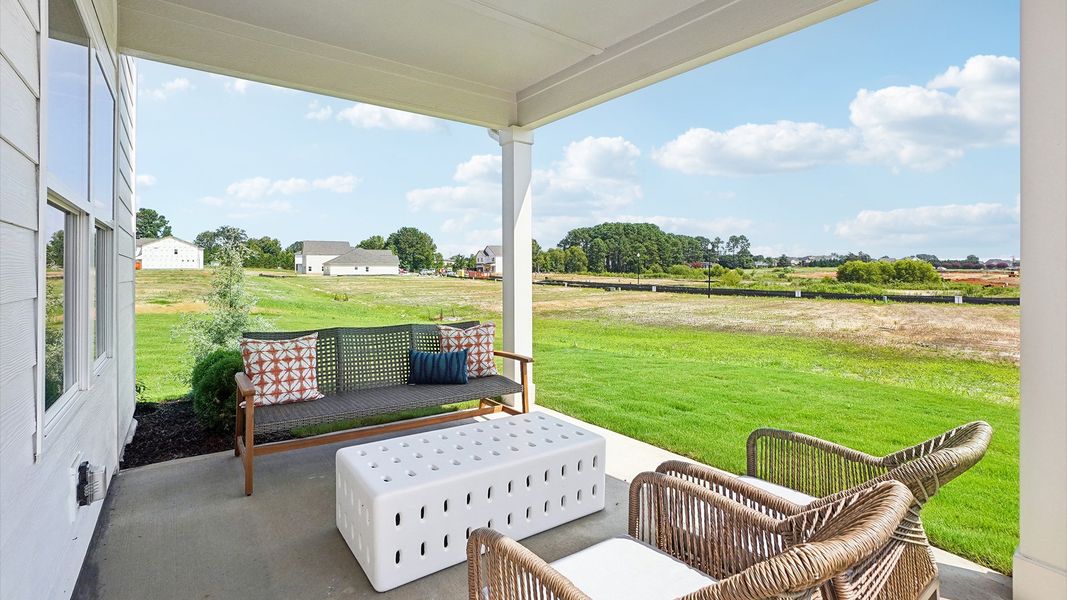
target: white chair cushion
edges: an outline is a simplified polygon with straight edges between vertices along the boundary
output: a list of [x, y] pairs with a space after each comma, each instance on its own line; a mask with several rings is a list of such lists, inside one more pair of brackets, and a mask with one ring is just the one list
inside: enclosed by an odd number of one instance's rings
[[798, 491], [753, 477], [749, 476], [740, 476], [739, 479], [747, 483], [800, 506], [807, 506], [817, 498]]
[[673, 600], [717, 581], [649, 545], [629, 537], [615, 537], [553, 562], [552, 566], [571, 581], [583, 592], [595, 600]]

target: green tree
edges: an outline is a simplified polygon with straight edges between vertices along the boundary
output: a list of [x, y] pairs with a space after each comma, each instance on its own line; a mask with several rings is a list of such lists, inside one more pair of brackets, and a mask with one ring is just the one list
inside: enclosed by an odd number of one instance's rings
[[141, 208], [137, 210], [136, 219], [136, 236], [138, 239], [151, 238], [159, 238], [172, 235], [172, 229], [167, 218], [153, 209], [145, 208]]
[[534, 239], [531, 244], [531, 267], [534, 272], [542, 272], [543, 252], [539, 243]]
[[965, 260], [968, 262], [976, 263], [980, 262], [980, 260], [978, 256], [973, 254], [971, 254], [967, 256]]
[[359, 242], [357, 247], [363, 249], [380, 250], [386, 248], [386, 241], [381, 235], [373, 235]]
[[242, 244], [227, 243], [217, 250], [219, 265], [214, 273], [211, 291], [206, 298], [209, 309], [206, 313], [186, 313], [175, 329], [175, 334], [188, 336], [190, 348], [194, 360], [198, 361], [208, 354], [219, 349], [236, 350], [244, 332], [267, 329], [270, 325], [264, 318], [251, 314], [257, 300], [247, 292], [244, 262], [248, 249]]
[[578, 273], [588, 271], [589, 266], [587, 257], [584, 251], [579, 246], [574, 246], [566, 250], [565, 264], [564, 265], [566, 272], [571, 273]]
[[789, 257], [783, 254], [776, 260], [776, 266], [781, 267], [790, 267], [790, 261]]
[[433, 268], [438, 257], [436, 246], [431, 236], [413, 227], [402, 227], [387, 238], [385, 247], [392, 250], [398, 256], [402, 268], [411, 271]]
[[589, 270], [598, 273], [604, 272], [606, 268], [606, 262], [608, 250], [607, 245], [604, 240], [600, 238], [596, 238], [590, 242], [587, 253]]
[[566, 260], [566, 252], [558, 248], [552, 248], [543, 253], [543, 267], [545, 272], [556, 273], [564, 272]]
[[249, 250], [245, 259], [245, 266], [253, 268], [265, 268], [270, 269], [281, 268], [290, 269], [294, 268], [294, 257], [293, 253], [282, 248], [280, 241], [275, 238], [265, 236], [260, 238], [249, 239], [246, 244]]
[[221, 261], [221, 250], [227, 247], [244, 247], [248, 240], [248, 234], [242, 229], [231, 226], [222, 226], [212, 231], [205, 231], [196, 236], [194, 243], [204, 249], [204, 257], [205, 263], [212, 264]]
[[46, 247], [46, 263], [48, 268], [61, 269], [64, 267], [65, 253], [65, 234], [63, 229], [54, 232]]

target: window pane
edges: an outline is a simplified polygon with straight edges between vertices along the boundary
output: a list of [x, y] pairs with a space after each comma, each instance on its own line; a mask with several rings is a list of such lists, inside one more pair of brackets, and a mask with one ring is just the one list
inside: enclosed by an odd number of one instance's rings
[[114, 178], [114, 120], [115, 100], [106, 82], [99, 57], [92, 68], [92, 102], [91, 106], [92, 120], [91, 136], [92, 140], [91, 164], [92, 168], [91, 180], [92, 192], [91, 197], [94, 210], [99, 218], [109, 221], [113, 218]]
[[106, 350], [106, 328], [108, 321], [107, 302], [108, 278], [109, 230], [96, 226], [93, 238], [93, 251], [91, 255], [90, 292], [90, 312], [92, 340], [92, 351], [91, 355], [94, 359], [103, 355]]
[[49, 408], [72, 384], [67, 344], [70, 339], [71, 323], [65, 316], [69, 315], [65, 274], [65, 267], [71, 257], [69, 232], [74, 218], [68, 213], [50, 204], [46, 208], [45, 222], [46, 244], [46, 300], [45, 333], [45, 407]]
[[49, 30], [47, 72], [47, 173], [48, 187], [75, 203], [88, 199], [89, 139], [89, 41], [78, 11], [71, 0], [57, 0], [49, 3]]

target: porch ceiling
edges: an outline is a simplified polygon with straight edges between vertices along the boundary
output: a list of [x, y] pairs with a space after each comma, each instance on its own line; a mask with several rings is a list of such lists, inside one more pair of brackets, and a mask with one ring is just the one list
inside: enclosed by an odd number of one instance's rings
[[523, 0], [226, 0], [119, 0], [119, 50], [136, 56], [488, 127], [538, 126], [865, 4], [873, 0], [541, 0], [534, 2]]

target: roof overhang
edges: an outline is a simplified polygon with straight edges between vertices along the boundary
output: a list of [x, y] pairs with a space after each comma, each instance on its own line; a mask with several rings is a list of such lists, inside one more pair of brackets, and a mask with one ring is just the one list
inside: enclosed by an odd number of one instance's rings
[[119, 50], [136, 56], [198, 69], [492, 128], [515, 126], [533, 128], [874, 1], [868, 0], [644, 0], [338, 0], [119, 0]]

